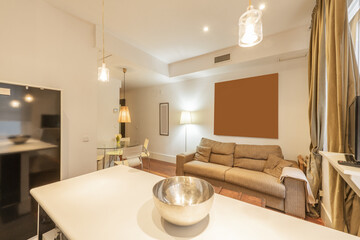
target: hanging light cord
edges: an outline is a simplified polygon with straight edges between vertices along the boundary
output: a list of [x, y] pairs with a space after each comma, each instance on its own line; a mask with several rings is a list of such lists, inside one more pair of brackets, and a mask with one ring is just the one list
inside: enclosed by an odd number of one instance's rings
[[[127, 70], [126, 68], [123, 68], [124, 78], [124, 100], [126, 101], [125, 94], [126, 90], [125, 92], [125, 74]], [[125, 103], [125, 105], [126, 105], [126, 104]]]
[[104, 41], [105, 43], [104, 36], [104, 0], [102, 0], [102, 34], [103, 50], [102, 52], [103, 56], [103, 61], [101, 62], [105, 63], [105, 58]]
[[251, 6], [251, 0], [249, 0], [249, 6]]

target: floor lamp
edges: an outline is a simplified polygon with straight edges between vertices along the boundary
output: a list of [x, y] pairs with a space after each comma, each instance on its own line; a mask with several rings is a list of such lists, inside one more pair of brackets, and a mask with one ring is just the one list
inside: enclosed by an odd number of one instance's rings
[[185, 126], [185, 153], [187, 150], [187, 125], [192, 123], [191, 117], [191, 113], [187, 111], [182, 111], [181, 113], [180, 124], [184, 124]]

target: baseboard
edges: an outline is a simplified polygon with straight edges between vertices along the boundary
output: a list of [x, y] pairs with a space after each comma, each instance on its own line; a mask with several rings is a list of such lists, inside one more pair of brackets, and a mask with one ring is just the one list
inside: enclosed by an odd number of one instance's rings
[[326, 227], [328, 227], [332, 228], [332, 223], [331, 216], [325, 207], [322, 201], [321, 204], [321, 218], [323, 221]]
[[175, 165], [176, 161], [176, 156], [167, 155], [159, 153], [151, 152], [150, 153], [150, 158], [152, 158], [157, 160], [166, 161], [164, 162], [174, 163]]

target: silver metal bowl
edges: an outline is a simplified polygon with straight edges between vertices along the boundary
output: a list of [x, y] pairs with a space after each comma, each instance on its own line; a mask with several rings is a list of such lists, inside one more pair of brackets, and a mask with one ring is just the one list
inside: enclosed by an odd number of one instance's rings
[[155, 184], [153, 188], [153, 195], [154, 203], [160, 214], [164, 219], [171, 223], [182, 226], [188, 226], [199, 222], [207, 216], [211, 208], [214, 197], [214, 190], [211, 184], [204, 180], [198, 178], [186, 176], [179, 176], [165, 179]]
[[12, 135], [14, 136], [9, 136], [8, 139], [15, 144], [23, 144], [29, 140], [31, 136], [29, 135]]

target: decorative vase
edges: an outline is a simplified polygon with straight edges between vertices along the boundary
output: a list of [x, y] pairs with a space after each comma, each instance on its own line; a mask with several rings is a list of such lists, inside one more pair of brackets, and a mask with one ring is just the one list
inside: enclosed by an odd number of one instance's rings
[[117, 134], [115, 138], [116, 140], [116, 145], [119, 149], [120, 147], [120, 141], [122, 137], [122, 135], [121, 134]]

